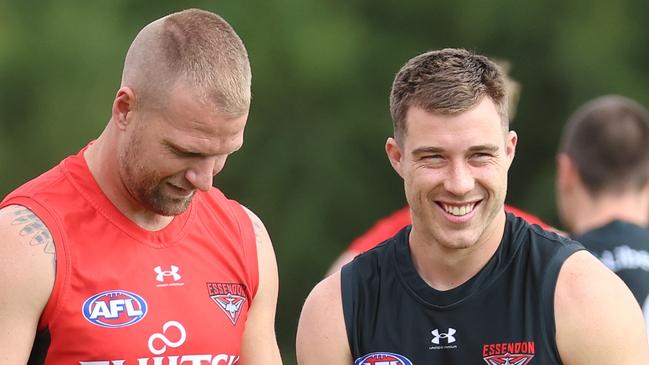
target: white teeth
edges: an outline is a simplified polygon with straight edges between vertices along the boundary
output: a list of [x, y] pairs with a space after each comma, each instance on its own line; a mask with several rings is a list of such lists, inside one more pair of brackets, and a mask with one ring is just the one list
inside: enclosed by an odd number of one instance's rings
[[475, 203], [470, 203], [472, 204], [468, 204], [460, 206], [453, 206], [445, 204], [443, 204], [443, 208], [444, 208], [446, 212], [455, 216], [463, 216], [471, 212], [474, 208], [475, 207]]

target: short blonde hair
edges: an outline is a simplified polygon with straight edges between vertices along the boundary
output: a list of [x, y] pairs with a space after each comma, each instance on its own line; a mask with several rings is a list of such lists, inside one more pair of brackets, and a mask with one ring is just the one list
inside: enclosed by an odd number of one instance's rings
[[139, 105], [154, 106], [164, 105], [169, 92], [179, 81], [194, 87], [203, 101], [214, 103], [222, 114], [229, 117], [239, 117], [249, 110], [251, 97], [251, 71], [247, 52], [243, 43], [232, 27], [222, 18], [214, 13], [197, 9], [189, 9], [166, 16], [151, 23], [142, 29], [131, 44], [126, 56], [122, 78], [122, 86], [128, 86], [134, 89], [139, 99]]

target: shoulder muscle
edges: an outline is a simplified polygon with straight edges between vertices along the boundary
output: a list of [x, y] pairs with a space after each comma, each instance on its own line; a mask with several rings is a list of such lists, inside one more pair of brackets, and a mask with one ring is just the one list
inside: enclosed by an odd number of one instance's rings
[[34, 337], [38, 321], [53, 289], [55, 274], [55, 248], [53, 238], [45, 224], [31, 211], [22, 206], [12, 205], [0, 209], [0, 292], [3, 297], [0, 301], [0, 328], [11, 328], [11, 332], [0, 330], [0, 363], [13, 363], [26, 362]]
[[623, 363], [649, 363], [649, 346], [644, 328], [641, 310], [630, 291], [617, 276], [586, 251], [581, 251], [574, 254], [566, 260], [560, 272], [555, 294], [555, 319], [557, 331], [557, 345], [563, 362], [567, 365]]
[[342, 305], [340, 279], [340, 270], [320, 282], [311, 292], [305, 302], [299, 321], [296, 344], [298, 364], [303, 365], [321, 364], [323, 363], [335, 365], [349, 364], [353, 363], [346, 334]]

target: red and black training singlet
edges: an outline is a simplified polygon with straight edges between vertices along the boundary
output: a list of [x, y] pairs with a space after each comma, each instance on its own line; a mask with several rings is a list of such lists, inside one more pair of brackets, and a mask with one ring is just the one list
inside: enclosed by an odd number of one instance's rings
[[47, 225], [55, 242], [57, 259], [55, 285], [39, 323], [38, 334], [29, 364], [141, 365], [146, 364], [197, 364], [232, 365], [238, 360], [242, 337], [249, 307], [258, 287], [258, 270], [254, 231], [244, 208], [215, 189], [207, 193], [197, 192], [189, 208], [162, 230], [154, 232], [143, 230], [119, 212], [99, 189], [85, 162], [83, 151], [62, 161], [59, 165], [14, 191], [0, 205], [19, 205], [29, 208]]
[[410, 225], [392, 238], [359, 256], [341, 269], [341, 290], [343, 311], [350, 349], [356, 365], [382, 364], [399, 365], [457, 365], [476, 364], [499, 365], [562, 365], [555, 338], [554, 293], [559, 272], [567, 257], [584, 248], [579, 243], [546, 231], [507, 212], [507, 220], [503, 238], [496, 252], [482, 269], [473, 277], [456, 288], [440, 291], [429, 286], [416, 270], [410, 255], [409, 243]]

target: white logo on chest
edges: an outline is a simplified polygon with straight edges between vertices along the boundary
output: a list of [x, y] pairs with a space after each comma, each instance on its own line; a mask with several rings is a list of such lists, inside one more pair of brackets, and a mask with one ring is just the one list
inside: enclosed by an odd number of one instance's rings
[[[185, 342], [186, 338], [186, 333], [185, 329], [179, 322], [175, 321], [168, 321], [163, 325], [163, 329], [162, 333], [155, 333], [149, 337], [148, 344], [149, 349], [153, 354], [158, 355], [163, 354], [167, 350], [167, 346], [171, 347], [176, 348], [180, 346]], [[175, 341], [170, 340], [166, 335], [169, 328], [174, 327], [179, 333], [179, 336], [173, 336], [179, 338]], [[156, 343], [159, 344], [161, 340], [162, 344], [163, 342], [162, 347], [156, 347]]]
[[153, 269], [156, 274], [156, 280], [159, 282], [164, 282], [166, 277], [172, 277], [173, 281], [177, 281], [181, 279], [181, 275], [179, 273], [179, 267], [174, 265], [170, 265], [170, 270], [162, 270], [161, 266], [157, 266]]
[[435, 337], [430, 341], [435, 344], [439, 345], [441, 339], [445, 339], [446, 340], [448, 344], [454, 343], [456, 340], [454, 336], [455, 332], [457, 331], [453, 328], [449, 328], [449, 331], [446, 333], [440, 333], [438, 329], [431, 331], [431, 334]]

